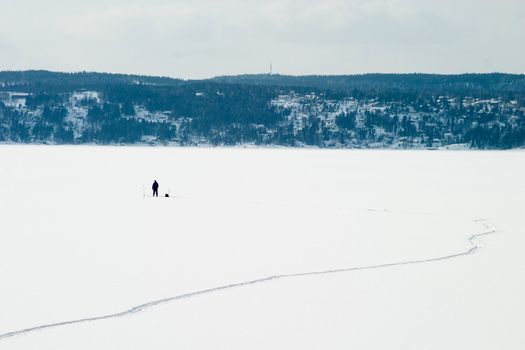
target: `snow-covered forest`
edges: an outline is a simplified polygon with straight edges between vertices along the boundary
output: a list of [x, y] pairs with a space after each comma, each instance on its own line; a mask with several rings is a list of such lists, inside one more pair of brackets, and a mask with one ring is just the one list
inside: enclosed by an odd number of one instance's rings
[[520, 75], [489, 74], [454, 76], [424, 75], [378, 75], [327, 77], [293, 77], [270, 75], [223, 77], [207, 80], [187, 81], [165, 78], [89, 73], [68, 74], [37, 71], [0, 73], [0, 142], [9, 143], [91, 144], [142, 144], [196, 146], [203, 145], [244, 145], [340, 148], [403, 148], [506, 149], [523, 147], [525, 143], [525, 77]]

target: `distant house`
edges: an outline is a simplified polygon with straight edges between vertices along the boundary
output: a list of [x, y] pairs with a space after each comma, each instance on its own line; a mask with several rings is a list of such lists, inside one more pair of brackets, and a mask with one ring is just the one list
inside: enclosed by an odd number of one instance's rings
[[0, 101], [2, 101], [6, 106], [13, 107], [21, 107], [19, 106], [25, 107], [26, 103], [26, 100], [29, 95], [28, 93], [5, 92], [4, 92], [0, 93]]
[[450, 144], [455, 143], [455, 139], [454, 134], [450, 133], [445, 133], [444, 136], [444, 140], [446, 144]]

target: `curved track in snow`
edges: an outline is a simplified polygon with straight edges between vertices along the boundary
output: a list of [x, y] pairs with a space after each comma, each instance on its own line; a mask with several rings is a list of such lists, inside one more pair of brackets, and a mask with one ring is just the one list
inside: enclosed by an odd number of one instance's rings
[[481, 233], [471, 235], [468, 240], [471, 246], [468, 250], [454, 254], [425, 259], [404, 261], [375, 265], [352, 267], [326, 270], [274, 275], [263, 278], [220, 286], [212, 288], [179, 295], [150, 302], [135, 306], [127, 310], [116, 313], [86, 318], [42, 325], [6, 333], [0, 335], [0, 340], [12, 337], [26, 335], [29, 333], [76, 324], [98, 321], [128, 316], [137, 313], [142, 312], [157, 306], [183, 299], [221, 291], [236, 288], [282, 279], [330, 274], [361, 270], [367, 270], [394, 267], [396, 266], [434, 262], [453, 259], [463, 256], [471, 255], [477, 252], [483, 246], [479, 243], [478, 238], [498, 232], [487, 220], [481, 219], [474, 221], [482, 226], [487, 230]]

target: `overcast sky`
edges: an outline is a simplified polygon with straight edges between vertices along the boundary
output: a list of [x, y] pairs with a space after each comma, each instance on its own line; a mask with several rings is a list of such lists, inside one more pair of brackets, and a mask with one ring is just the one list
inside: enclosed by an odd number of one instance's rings
[[500, 72], [525, 73], [525, 0], [270, 0], [0, 0], [0, 70], [45, 69], [60, 71], [99, 71], [161, 75], [184, 78], [204, 78], [218, 75], [267, 72], [272, 61], [275, 72], [283, 74], [350, 74], [370, 72], [429, 72], [433, 73]]

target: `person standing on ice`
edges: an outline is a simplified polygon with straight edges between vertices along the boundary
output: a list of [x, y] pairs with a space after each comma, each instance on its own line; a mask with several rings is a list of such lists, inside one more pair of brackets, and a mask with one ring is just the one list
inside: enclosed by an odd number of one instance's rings
[[154, 197], [158, 197], [158, 191], [159, 185], [157, 181], [155, 180], [152, 186], [153, 194]]

